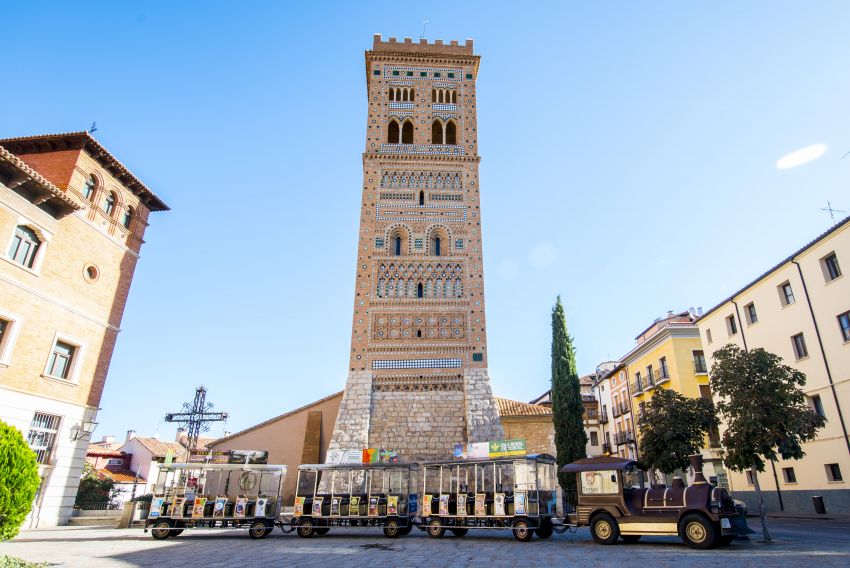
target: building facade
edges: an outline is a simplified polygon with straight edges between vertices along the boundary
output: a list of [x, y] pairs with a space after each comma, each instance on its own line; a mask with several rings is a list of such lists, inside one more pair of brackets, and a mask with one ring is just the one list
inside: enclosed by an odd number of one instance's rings
[[[850, 266], [850, 218], [847, 218], [773, 267], [697, 320], [710, 370], [716, 350], [731, 342], [743, 349], [761, 348], [780, 356], [785, 363], [805, 373], [807, 379], [804, 389], [812, 410], [826, 418], [826, 426], [819, 431], [817, 439], [804, 445], [805, 457], [800, 460], [781, 460], [767, 464], [766, 472], [757, 475], [769, 510], [813, 512], [811, 496], [823, 496], [828, 513], [850, 510], [850, 489], [846, 480], [850, 473], [850, 439], [847, 434], [850, 415], [850, 282], [842, 272]], [[729, 471], [729, 484], [736, 497], [755, 504], [752, 472], [738, 473]]]
[[368, 107], [349, 372], [330, 449], [386, 448], [398, 450], [405, 460], [450, 456], [454, 444], [502, 439], [503, 433], [490, 385], [487, 351], [480, 195], [478, 168], [476, 81], [480, 62], [469, 39], [464, 44], [390, 39], [384, 41], [376, 34], [372, 49], [365, 53]]
[[167, 210], [167, 206], [87, 132], [0, 140], [0, 268], [0, 419], [20, 429], [37, 455], [42, 482], [26, 527], [65, 525], [71, 513], [97, 411], [150, 212]]

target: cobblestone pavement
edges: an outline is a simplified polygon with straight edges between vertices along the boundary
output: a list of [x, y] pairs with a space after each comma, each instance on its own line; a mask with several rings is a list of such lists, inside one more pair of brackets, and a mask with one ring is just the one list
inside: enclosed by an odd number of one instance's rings
[[794, 520], [773, 520], [771, 524], [776, 544], [764, 545], [757, 540], [737, 541], [725, 549], [702, 551], [688, 549], [675, 538], [658, 537], [627, 545], [601, 546], [592, 542], [586, 527], [573, 534], [555, 535], [547, 541], [518, 542], [506, 531], [471, 533], [463, 538], [446, 536], [439, 540], [429, 538], [415, 529], [412, 535], [390, 540], [374, 529], [339, 529], [325, 536], [302, 540], [293, 534], [284, 535], [278, 529], [265, 540], [252, 541], [243, 530], [205, 530], [187, 531], [179, 537], [157, 542], [139, 529], [63, 528], [23, 531], [14, 541], [0, 544], [0, 554], [69, 567], [130, 567], [185, 568], [193, 566], [218, 567], [322, 566], [336, 568], [370, 566], [439, 566], [443, 567], [550, 566], [599, 566], [624, 565], [652, 567], [661, 566], [675, 567], [716, 565], [741, 566], [798, 566], [813, 560], [820, 566], [850, 566], [850, 523]]

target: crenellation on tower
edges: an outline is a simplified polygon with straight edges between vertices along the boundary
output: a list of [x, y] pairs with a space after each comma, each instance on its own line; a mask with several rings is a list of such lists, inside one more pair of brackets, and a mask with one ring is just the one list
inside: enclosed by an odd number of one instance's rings
[[479, 190], [475, 85], [480, 57], [472, 53], [472, 43], [414, 42], [409, 38], [383, 40], [376, 34], [373, 50], [365, 53], [368, 107], [354, 311], [349, 379], [330, 446], [334, 449], [358, 449], [350, 445], [365, 441], [369, 447], [397, 448], [407, 460], [446, 457], [454, 444], [499, 439], [503, 434], [488, 378]]

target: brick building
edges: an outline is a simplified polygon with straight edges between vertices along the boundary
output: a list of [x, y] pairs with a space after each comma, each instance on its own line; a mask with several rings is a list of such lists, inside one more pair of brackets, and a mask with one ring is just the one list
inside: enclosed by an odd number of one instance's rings
[[335, 450], [374, 447], [398, 449], [405, 460], [450, 457], [453, 444], [501, 439], [503, 434], [488, 375], [478, 163], [476, 84], [480, 56], [474, 55], [472, 41], [450, 43], [388, 39], [375, 35], [372, 49], [365, 53], [368, 108], [359, 235], [349, 373], [330, 447]]
[[0, 419], [20, 429], [36, 452], [42, 481], [27, 527], [65, 525], [71, 512], [121, 320], [150, 212], [168, 210], [167, 206], [87, 132], [0, 140], [0, 279]]

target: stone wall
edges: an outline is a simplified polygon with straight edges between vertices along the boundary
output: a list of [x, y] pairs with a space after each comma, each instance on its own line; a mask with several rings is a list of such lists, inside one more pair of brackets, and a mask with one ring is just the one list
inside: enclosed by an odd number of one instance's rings
[[465, 371], [464, 376], [466, 395], [466, 414], [468, 442], [482, 442], [494, 440], [500, 440], [504, 438], [504, 434], [499, 415], [493, 396], [487, 369], [478, 369], [470, 368]]
[[369, 448], [369, 428], [372, 400], [372, 373], [368, 371], [353, 371], [349, 374], [328, 450]]

